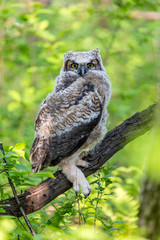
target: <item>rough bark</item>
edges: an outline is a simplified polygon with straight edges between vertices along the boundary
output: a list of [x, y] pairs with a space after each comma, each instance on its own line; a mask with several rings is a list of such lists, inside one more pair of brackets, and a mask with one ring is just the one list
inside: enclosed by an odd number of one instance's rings
[[[95, 172], [118, 151], [134, 139], [141, 135], [150, 130], [153, 125], [154, 114], [156, 105], [154, 104], [141, 112], [137, 113], [109, 132], [106, 135], [101, 142], [98, 143], [93, 149], [89, 151], [87, 156], [84, 159], [92, 164], [95, 167], [92, 169], [82, 169], [86, 177], [94, 173]], [[39, 184], [38, 186], [29, 188], [23, 194], [18, 196], [20, 202], [26, 214], [29, 214], [36, 211], [40, 209], [61, 194], [68, 190], [72, 185], [66, 178], [60, 170], [54, 174], [56, 179], [49, 178]], [[0, 201], [0, 205], [8, 204], [2, 208], [7, 212], [3, 213], [0, 213], [0, 215], [13, 215], [19, 217], [22, 215], [17, 204], [15, 198], [10, 198]]]

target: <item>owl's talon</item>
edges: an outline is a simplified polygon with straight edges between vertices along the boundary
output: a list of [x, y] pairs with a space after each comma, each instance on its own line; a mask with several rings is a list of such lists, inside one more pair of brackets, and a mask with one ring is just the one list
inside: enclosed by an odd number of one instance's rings
[[[87, 192], [83, 192], [83, 189], [82, 192], [85, 198], [86, 198], [90, 195], [91, 191], [91, 188], [86, 189], [89, 190]], [[76, 197], [78, 197], [78, 193], [80, 193], [74, 190], [76, 195]]]
[[86, 195], [84, 195], [85, 199], [90, 195], [90, 193]]
[[93, 170], [94, 167], [91, 163], [87, 162], [86, 162], [89, 168], [90, 166]]
[[82, 192], [85, 198], [86, 198], [90, 195], [91, 191], [91, 188], [87, 180], [86, 179], [87, 188], [86, 189], [82, 189]]
[[[88, 182], [86, 180], [86, 186], [84, 185], [82, 186], [81, 184], [82, 192], [82, 193], [86, 199], [90, 194], [91, 192], [91, 188]], [[75, 187], [74, 189], [76, 196], [77, 198], [78, 196], [78, 192], [79, 194], [80, 189], [78, 190], [77, 188], [75, 191]]]
[[85, 199], [89, 196], [91, 192], [91, 188], [87, 190], [90, 191], [86, 194], [83, 193], [85, 198]]

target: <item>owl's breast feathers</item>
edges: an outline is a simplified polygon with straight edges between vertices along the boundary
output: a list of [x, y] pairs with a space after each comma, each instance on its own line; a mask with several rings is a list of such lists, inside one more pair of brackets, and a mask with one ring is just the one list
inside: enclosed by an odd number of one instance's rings
[[[36, 119], [35, 126], [36, 133], [34, 141], [31, 149], [30, 158], [32, 165], [32, 171], [36, 172], [50, 165], [54, 166], [66, 157], [68, 157], [77, 151], [86, 141], [92, 131], [101, 119], [102, 111], [104, 106], [105, 96], [102, 92], [107, 93], [103, 86], [103, 91], [100, 86], [101, 84], [101, 78], [94, 80], [95, 76], [94, 74], [87, 74], [83, 78], [79, 78], [75, 81], [69, 82], [69, 84], [65, 83], [65, 87], [61, 88], [57, 91], [55, 91], [49, 94], [46, 99], [41, 106], [38, 115]], [[102, 91], [101, 93], [98, 91]]]

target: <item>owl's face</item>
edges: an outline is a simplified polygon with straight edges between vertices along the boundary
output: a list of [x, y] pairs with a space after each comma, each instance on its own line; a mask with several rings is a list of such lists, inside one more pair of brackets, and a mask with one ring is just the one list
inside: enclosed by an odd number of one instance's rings
[[88, 72], [89, 70], [92, 71], [97, 70], [101, 70], [101, 67], [99, 61], [96, 59], [94, 59], [88, 62], [80, 62], [80, 63], [70, 60], [67, 61], [65, 65], [65, 71], [71, 71], [75, 72], [81, 76], [82, 76]]
[[98, 49], [93, 49], [92, 51], [84, 52], [73, 52], [71, 51], [67, 52], [64, 56], [64, 63], [61, 72], [66, 72], [75, 73], [79, 75], [80, 76], [82, 76], [87, 73], [93, 71], [105, 71], [104, 67], [103, 66], [100, 54]]

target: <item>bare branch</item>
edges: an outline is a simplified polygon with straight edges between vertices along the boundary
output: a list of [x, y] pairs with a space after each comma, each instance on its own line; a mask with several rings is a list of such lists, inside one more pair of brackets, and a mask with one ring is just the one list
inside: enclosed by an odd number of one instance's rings
[[141, 19], [153, 21], [160, 21], [160, 12], [150, 11], [133, 11], [132, 13], [131, 11], [130, 17], [134, 19]]
[[[154, 104], [141, 112], [137, 113], [109, 132], [106, 135], [101, 142], [98, 143], [93, 149], [89, 151], [87, 156], [84, 159], [91, 163], [95, 167], [92, 169], [82, 169], [86, 177], [94, 173], [107, 161], [117, 152], [134, 139], [150, 130], [153, 125], [154, 114], [156, 105]], [[61, 194], [62, 194], [70, 188], [73, 185], [69, 182], [61, 171], [57, 171], [54, 175], [55, 175], [56, 179], [49, 178], [39, 184], [38, 186], [29, 188], [26, 190], [24, 194], [18, 196], [21, 205], [25, 211], [26, 215], [32, 213], [40, 209]], [[0, 204], [8, 204], [2, 208], [7, 212], [5, 213], [0, 213], [0, 215], [14, 215], [18, 217], [23, 216], [17, 205], [15, 198], [11, 198], [0, 201]], [[7, 205], [10, 204], [10, 206]]]

